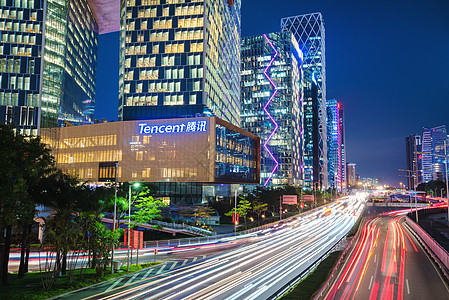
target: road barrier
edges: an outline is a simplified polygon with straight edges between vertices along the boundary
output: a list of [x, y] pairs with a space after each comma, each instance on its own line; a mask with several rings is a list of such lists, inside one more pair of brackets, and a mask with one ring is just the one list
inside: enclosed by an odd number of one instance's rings
[[[233, 238], [241, 238], [259, 231], [270, 229], [281, 221], [276, 221], [271, 223], [260, 226], [243, 231], [239, 231], [236, 233], [232, 233], [203, 237], [199, 237], [176, 239], [165, 240], [151, 241], [144, 241], [144, 248], [174, 247], [178, 247], [182, 246], [187, 247], [194, 245], [201, 244], [214, 243], [225, 238], [229, 238], [230, 241]], [[284, 222], [288, 222], [299, 216], [304, 217], [315, 212], [315, 211], [323, 208], [325, 206], [321, 206], [312, 210], [296, 215], [290, 217], [282, 220]]]
[[442, 265], [442, 269], [448, 280], [449, 268], [449, 253], [440, 245], [420, 226], [407, 216], [406, 221], [407, 225], [415, 232], [424, 243], [427, 248], [433, 253], [430, 253], [434, 258], [437, 263]]
[[349, 256], [350, 252], [354, 250], [356, 243], [354, 242], [359, 240], [362, 231], [361, 229], [368, 220], [370, 220], [370, 217], [362, 217], [362, 219], [355, 235], [348, 244], [336, 264], [331, 274], [328, 279], [322, 287], [318, 292], [314, 298], [314, 300], [320, 299], [326, 296], [330, 292], [330, 288], [333, 287], [333, 281], [338, 278], [337, 272], [342, 270], [339, 269], [345, 264], [346, 260]]

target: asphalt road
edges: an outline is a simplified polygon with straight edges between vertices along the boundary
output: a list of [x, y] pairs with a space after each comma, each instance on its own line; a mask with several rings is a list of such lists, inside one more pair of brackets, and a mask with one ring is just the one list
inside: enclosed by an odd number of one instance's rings
[[333, 287], [327, 295], [326, 299], [407, 299], [449, 299], [449, 288], [414, 236], [405, 224], [403, 216], [399, 213], [392, 213], [383, 215], [373, 216], [364, 226], [357, 245], [340, 271]]
[[[289, 222], [284, 222], [276, 227], [252, 234], [252, 243], [233, 249], [221, 254], [211, 256], [197, 262], [174, 268], [163, 273], [152, 275], [125, 285], [110, 288], [106, 291], [99, 289], [96, 294], [86, 298], [86, 294], [82, 292], [72, 294], [65, 297], [71, 299], [247, 299], [267, 299], [293, 278], [305, 270], [331, 248], [348, 232], [355, 222], [363, 207], [363, 201], [354, 197], [347, 200], [339, 201], [306, 216], [299, 217]], [[140, 272], [136, 277], [142, 278]], [[228, 242], [232, 243], [231, 237]], [[91, 289], [91, 293], [96, 291]]]

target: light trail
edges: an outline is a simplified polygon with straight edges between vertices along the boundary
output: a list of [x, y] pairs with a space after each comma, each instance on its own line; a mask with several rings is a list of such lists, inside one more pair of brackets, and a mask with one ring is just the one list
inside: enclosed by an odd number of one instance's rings
[[[365, 223], [360, 234], [359, 242], [354, 251], [348, 259], [344, 268], [324, 299], [379, 299], [386, 300], [393, 299], [404, 300], [404, 291], [407, 287], [406, 295], [410, 295], [410, 290], [408, 286], [408, 281], [405, 277], [407, 257], [407, 252], [417, 253], [418, 249], [412, 239], [404, 228], [402, 224], [405, 218], [404, 213], [410, 213], [409, 209], [381, 214], [382, 217], [373, 218]], [[376, 257], [381, 258], [380, 267], [376, 263], [376, 259], [372, 259], [373, 253], [377, 253]], [[372, 265], [370, 276], [365, 280], [365, 276], [370, 265]], [[379, 240], [380, 232], [383, 227], [385, 239]], [[368, 291], [360, 288], [363, 284], [369, 285]]]
[[[212, 263], [206, 264], [207, 260], [199, 264], [181, 267], [153, 277], [91, 297], [90, 299], [168, 299], [266, 299], [302, 271], [306, 269], [325, 253], [348, 232], [363, 209], [364, 202], [355, 198], [350, 198], [326, 206], [331, 209], [327, 215], [323, 214], [326, 209], [318, 209], [314, 212], [307, 215], [300, 216], [291, 221], [285, 221], [282, 225], [262, 233], [253, 244], [243, 246], [230, 252], [215, 257]], [[352, 210], [357, 211], [356, 216], [352, 215]], [[344, 212], [350, 207], [351, 213]]]

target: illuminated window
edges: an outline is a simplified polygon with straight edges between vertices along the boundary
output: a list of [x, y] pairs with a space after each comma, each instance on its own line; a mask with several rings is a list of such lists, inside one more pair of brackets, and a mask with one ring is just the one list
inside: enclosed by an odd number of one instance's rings
[[137, 151], [136, 154], [136, 160], [138, 161], [142, 161], [143, 159], [143, 151]]

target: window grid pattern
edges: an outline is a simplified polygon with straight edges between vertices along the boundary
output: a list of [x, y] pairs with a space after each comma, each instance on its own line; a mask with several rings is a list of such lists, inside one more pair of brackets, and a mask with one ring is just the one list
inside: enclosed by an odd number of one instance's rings
[[[326, 77], [325, 54], [325, 31], [323, 18], [320, 12], [310, 14], [281, 18], [281, 30], [292, 32], [304, 54], [304, 58], [303, 69], [309, 71], [311, 76], [309, 80], [314, 80], [316, 85], [316, 99], [305, 102], [305, 109], [317, 115], [312, 118], [306, 118], [305, 120], [317, 119], [317, 123], [311, 126], [304, 124], [306, 139], [305, 144], [306, 148], [314, 148], [315, 150], [306, 151], [304, 160], [305, 166], [305, 182], [307, 187], [324, 188], [328, 187], [327, 156], [326, 107]], [[311, 90], [304, 92], [310, 94], [315, 93], [315, 91]], [[315, 88], [310, 83], [310, 89]], [[312, 129], [311, 133], [306, 131]], [[311, 136], [311, 140], [306, 138]]]
[[[36, 134], [38, 127], [51, 127], [56, 126], [64, 120], [77, 124], [91, 123], [93, 114], [95, 86], [95, 76], [98, 28], [86, 0], [46, 0], [46, 11], [44, 11], [44, 0], [2, 0], [0, 13], [0, 122], [13, 124], [19, 129], [28, 134]], [[39, 111], [41, 116], [41, 121], [38, 125]], [[41, 47], [45, 43], [45, 50]], [[42, 90], [39, 89], [42, 81]]]
[[[121, 39], [119, 97], [119, 118], [123, 120], [141, 118], [182, 117], [200, 115], [216, 115], [234, 124], [239, 124], [239, 72], [240, 6], [239, 2], [233, 7], [228, 7], [224, 1], [201, 0], [169, 1], [121, 0]], [[137, 110], [141, 117], [135, 116]], [[143, 61], [148, 58], [148, 63]]]
[[[241, 90], [241, 127], [246, 130], [260, 137], [262, 145], [269, 139], [268, 146], [279, 165], [268, 184], [273, 185], [283, 185], [287, 184], [298, 185], [302, 183], [303, 166], [302, 153], [303, 149], [302, 108], [301, 62], [300, 52], [291, 33], [285, 32], [266, 34], [278, 53], [266, 75], [274, 82], [278, 89], [268, 108], [271, 115], [279, 127], [271, 137], [276, 125], [263, 110], [275, 90], [264, 73], [275, 54], [273, 49], [263, 35], [243, 38], [242, 43]], [[261, 183], [265, 183], [275, 166], [275, 162], [266, 150], [261, 149]]]
[[43, 0], [2, 0], [2, 5], [0, 11], [0, 122], [5, 123], [13, 124], [27, 134], [36, 133], [39, 102], [40, 60], [43, 18]]

